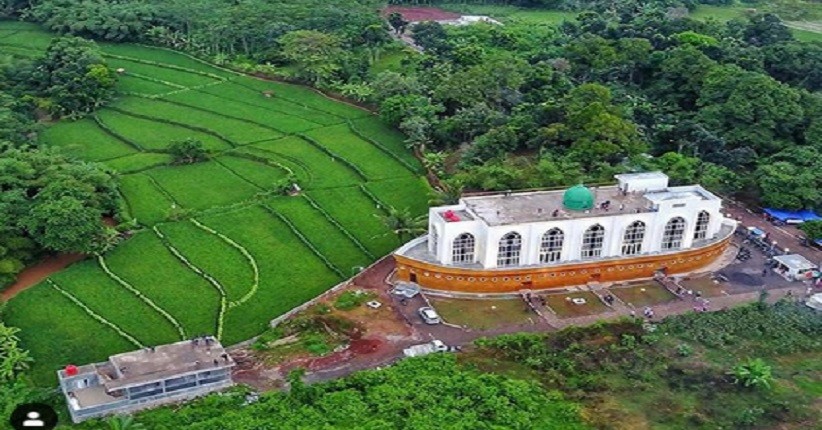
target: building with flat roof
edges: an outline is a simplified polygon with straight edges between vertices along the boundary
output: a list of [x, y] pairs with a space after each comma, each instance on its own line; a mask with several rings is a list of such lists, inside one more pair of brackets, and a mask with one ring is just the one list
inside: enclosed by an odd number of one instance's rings
[[235, 362], [215, 338], [208, 336], [111, 356], [108, 361], [80, 366], [68, 366], [58, 372], [60, 387], [66, 398], [72, 419], [76, 423], [88, 419], [118, 413], [127, 413], [176, 401], [185, 400], [233, 385], [231, 370]]
[[503, 292], [582, 285], [592, 282], [620, 281], [654, 276], [656, 272], [681, 273], [708, 265], [723, 252], [737, 224], [721, 214], [721, 199], [698, 185], [670, 187], [667, 176], [660, 172], [615, 175], [618, 185], [590, 188], [578, 185], [565, 190], [494, 194], [463, 197], [457, 205], [430, 208], [428, 235], [409, 242], [395, 252], [400, 280], [419, 283], [424, 288], [465, 292]]

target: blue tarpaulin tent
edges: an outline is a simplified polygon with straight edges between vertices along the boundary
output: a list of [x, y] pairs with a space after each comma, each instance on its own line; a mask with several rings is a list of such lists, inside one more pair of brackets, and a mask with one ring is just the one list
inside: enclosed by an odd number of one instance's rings
[[788, 220], [797, 220], [802, 222], [809, 221], [822, 220], [822, 217], [816, 215], [813, 211], [809, 210], [793, 211], [769, 208], [765, 208], [764, 212], [776, 219], [783, 222], [788, 222]]
[[822, 239], [817, 239], [814, 241], [817, 245], [822, 246]]

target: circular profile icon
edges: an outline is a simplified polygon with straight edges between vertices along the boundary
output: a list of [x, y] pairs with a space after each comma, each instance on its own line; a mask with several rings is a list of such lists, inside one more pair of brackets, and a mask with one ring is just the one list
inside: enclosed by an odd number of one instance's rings
[[47, 405], [38, 403], [20, 404], [13, 412], [9, 421], [12, 427], [16, 430], [24, 430], [33, 429], [50, 430], [56, 427], [58, 420], [57, 415], [53, 408]]

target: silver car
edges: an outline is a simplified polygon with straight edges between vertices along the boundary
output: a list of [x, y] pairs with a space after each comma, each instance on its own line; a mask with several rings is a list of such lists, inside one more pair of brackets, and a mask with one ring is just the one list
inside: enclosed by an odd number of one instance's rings
[[432, 325], [436, 324], [440, 324], [442, 321], [440, 317], [434, 309], [430, 307], [423, 307], [418, 310], [419, 314], [425, 323]]

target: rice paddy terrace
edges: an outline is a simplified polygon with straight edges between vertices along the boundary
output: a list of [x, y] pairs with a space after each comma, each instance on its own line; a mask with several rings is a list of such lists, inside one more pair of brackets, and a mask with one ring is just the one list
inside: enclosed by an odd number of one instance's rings
[[[83, 120], [57, 123], [44, 130], [42, 141], [86, 160], [103, 163], [118, 173], [124, 203], [124, 219], [136, 218], [140, 232], [109, 253], [72, 266], [10, 300], [3, 313], [7, 323], [21, 328], [24, 345], [36, 359], [34, 374], [38, 384], [53, 384], [55, 370], [66, 364], [99, 361], [110, 354], [208, 333], [216, 334], [228, 345], [258, 335], [272, 318], [308, 300], [398, 246], [398, 241], [378, 217], [389, 205], [421, 214], [426, 210], [427, 188], [417, 161], [404, 146], [403, 137], [366, 111], [329, 99], [308, 88], [259, 80], [218, 68], [185, 55], [158, 48], [121, 44], [100, 44], [111, 67], [125, 69], [118, 84], [118, 100]], [[54, 36], [32, 24], [0, 21], [0, 52], [23, 57], [39, 56]], [[168, 144], [183, 138], [199, 139], [213, 154], [208, 161], [190, 165], [169, 165]], [[274, 196], [269, 192], [276, 181], [295, 175], [304, 193], [295, 197]]]

